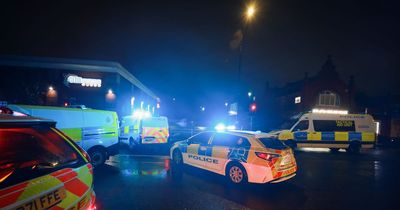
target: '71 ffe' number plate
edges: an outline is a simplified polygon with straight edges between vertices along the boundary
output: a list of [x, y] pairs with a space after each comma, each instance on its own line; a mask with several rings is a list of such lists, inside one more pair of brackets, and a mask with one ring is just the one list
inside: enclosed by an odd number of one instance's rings
[[60, 202], [66, 197], [66, 192], [65, 188], [62, 187], [44, 195], [38, 197], [18, 207], [14, 208], [14, 210], [42, 210], [47, 209]]

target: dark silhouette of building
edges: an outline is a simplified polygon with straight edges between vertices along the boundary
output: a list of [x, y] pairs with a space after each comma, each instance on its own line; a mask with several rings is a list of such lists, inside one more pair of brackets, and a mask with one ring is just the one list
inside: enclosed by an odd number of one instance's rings
[[6, 101], [9, 103], [61, 106], [68, 105], [84, 105], [91, 108], [104, 109], [117, 111], [121, 115], [127, 115], [132, 113], [133, 108], [131, 104], [132, 99], [134, 98], [134, 106], [137, 108], [141, 106], [141, 101], [145, 110], [149, 105], [153, 110], [160, 99], [148, 88], [144, 85], [120, 64], [115, 62], [72, 59], [30, 57], [0, 57], [0, 101]]
[[353, 76], [350, 77], [348, 82], [343, 81], [336, 69], [331, 56], [328, 56], [320, 71], [314, 76], [309, 76], [307, 72], [305, 73], [303, 78], [297, 81], [288, 83], [282, 87], [271, 87], [267, 86], [266, 91], [266, 97], [269, 104], [267, 105], [271, 110], [269, 113], [271, 119], [275, 119], [275, 124], [284, 121], [297, 114], [310, 111], [315, 108], [324, 109], [345, 110], [349, 110], [349, 112], [356, 111], [357, 108], [354, 103], [355, 80]]

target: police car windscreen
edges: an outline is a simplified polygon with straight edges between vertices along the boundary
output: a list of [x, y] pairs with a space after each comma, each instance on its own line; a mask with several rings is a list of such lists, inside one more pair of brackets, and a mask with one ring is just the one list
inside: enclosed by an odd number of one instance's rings
[[274, 138], [258, 138], [265, 147], [268, 148], [280, 150], [286, 149], [288, 147], [285, 145], [280, 141]]

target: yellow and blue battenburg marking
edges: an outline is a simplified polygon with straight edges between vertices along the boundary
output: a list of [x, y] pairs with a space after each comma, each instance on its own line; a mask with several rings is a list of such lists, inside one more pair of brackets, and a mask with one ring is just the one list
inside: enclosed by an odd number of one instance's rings
[[348, 141], [357, 140], [363, 142], [371, 142], [375, 141], [375, 134], [371, 132], [293, 132], [294, 140], [299, 141]]
[[180, 143], [179, 148], [182, 153], [188, 153], [192, 154], [218, 158], [225, 158], [233, 160], [237, 160], [241, 162], [247, 162], [248, 157], [249, 153], [249, 148], [246, 148], [248, 149], [242, 147], [236, 148], [222, 146], [204, 146], [203, 148], [205, 147], [205, 149], [203, 149], [201, 145], [197, 144], [191, 144], [189, 145], [181, 144]]

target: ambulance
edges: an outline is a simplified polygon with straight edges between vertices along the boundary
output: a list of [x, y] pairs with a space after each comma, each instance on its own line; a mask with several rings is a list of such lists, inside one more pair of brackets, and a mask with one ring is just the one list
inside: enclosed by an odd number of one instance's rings
[[253, 183], [278, 183], [290, 179], [296, 175], [297, 167], [295, 158], [291, 149], [275, 138], [271, 138], [269, 134], [260, 132], [242, 131], [217, 131], [213, 132], [202, 132], [193, 136], [186, 140], [177, 142], [171, 147], [170, 156], [174, 165], [178, 168], [184, 164], [189, 165], [225, 176], [231, 184], [240, 184], [248, 182]]
[[330, 148], [333, 151], [337, 151], [340, 149], [345, 149], [349, 152], [358, 153], [361, 148], [373, 148], [376, 141], [376, 125], [372, 117], [367, 114], [349, 114], [346, 112], [340, 113], [339, 111], [331, 110], [313, 110], [313, 112], [303, 114], [292, 126], [289, 130], [282, 130], [273, 133], [286, 144], [293, 148], [298, 147]]
[[27, 116], [4, 107], [0, 107], [0, 209], [8, 210], [43, 209], [96, 209], [95, 202], [95, 194], [93, 190], [93, 168], [88, 154], [60, 131], [55, 128], [55, 122], [50, 120]]
[[119, 131], [118, 118], [116, 112], [92, 109], [88, 108], [74, 108], [62, 107], [42, 106], [20, 105], [9, 105], [10, 108], [19, 112], [27, 114], [31, 116], [39, 117], [53, 120], [57, 122], [56, 127], [66, 134], [70, 138], [89, 153], [92, 163], [95, 167], [105, 163], [108, 157], [117, 153], [118, 141], [118, 129]]
[[154, 117], [150, 116], [146, 117], [138, 117], [133, 115], [129, 115], [122, 118], [120, 129], [119, 138], [121, 143], [134, 147], [135, 145], [144, 144], [164, 144], [168, 143], [169, 133], [168, 119], [165, 117]]

